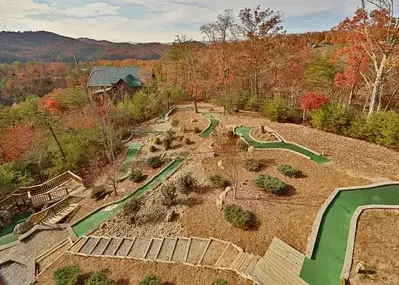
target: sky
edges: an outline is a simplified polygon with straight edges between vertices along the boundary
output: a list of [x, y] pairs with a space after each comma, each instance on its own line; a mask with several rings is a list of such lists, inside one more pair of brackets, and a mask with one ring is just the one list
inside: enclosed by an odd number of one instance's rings
[[0, 0], [0, 31], [35, 31], [44, 30], [75, 38], [82, 37], [119, 42], [172, 42], [176, 35], [184, 35], [197, 40], [202, 40], [203, 36], [199, 33], [199, 27], [204, 23], [215, 20], [217, 15], [222, 13], [224, 9], [232, 9], [236, 15], [245, 7], [253, 8], [260, 4], [263, 9], [270, 8], [274, 10], [283, 12], [283, 26], [288, 32], [293, 33], [312, 31], [328, 30], [335, 26], [347, 16], [352, 16], [359, 5], [361, 0], [256, 0], [198, 0], [194, 1], [188, 0]]

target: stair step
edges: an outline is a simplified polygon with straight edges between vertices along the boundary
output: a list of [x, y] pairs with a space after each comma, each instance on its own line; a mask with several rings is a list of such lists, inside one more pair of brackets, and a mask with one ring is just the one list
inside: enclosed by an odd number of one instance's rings
[[244, 271], [244, 274], [248, 276], [252, 279], [252, 275], [257, 264], [261, 258], [260, 256], [256, 255], [255, 255], [250, 262], [247, 267]]
[[237, 265], [241, 260], [244, 257], [245, 253], [243, 252], [239, 252], [235, 258], [234, 260], [229, 267], [230, 269], [235, 270], [235, 269]]

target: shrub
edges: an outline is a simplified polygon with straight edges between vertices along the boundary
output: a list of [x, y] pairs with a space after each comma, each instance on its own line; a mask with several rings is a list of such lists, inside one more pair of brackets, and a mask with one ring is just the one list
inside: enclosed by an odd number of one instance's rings
[[153, 143], [157, 145], [161, 145], [162, 144], [162, 140], [158, 137], [155, 137], [153, 141]]
[[214, 188], [219, 188], [224, 189], [230, 185], [229, 181], [227, 180], [223, 177], [219, 175], [213, 175], [209, 177], [209, 181], [211, 182], [212, 186], [216, 187]]
[[279, 165], [278, 169], [280, 173], [281, 173], [286, 176], [289, 177], [293, 178], [298, 177], [299, 173], [298, 169], [294, 166], [283, 164], [281, 165]]
[[189, 139], [191, 138], [186, 138], [185, 137], [184, 142], [186, 145], [190, 145], [194, 143], [194, 142]]
[[164, 139], [163, 142], [164, 149], [167, 150], [171, 149], [172, 141], [168, 140], [169, 139]]
[[136, 169], [132, 171], [129, 177], [130, 177], [130, 178], [133, 182], [138, 183], [142, 182], [144, 180], [144, 176], [140, 170], [138, 169]]
[[268, 100], [264, 103], [263, 108], [263, 114], [264, 116], [272, 121], [283, 122], [285, 122], [287, 119], [289, 111], [288, 104], [285, 100], [281, 99], [278, 99], [274, 100]]
[[73, 285], [77, 284], [78, 281], [78, 277], [80, 273], [80, 268], [77, 266], [67, 266], [65, 267], [59, 268], [55, 271], [53, 275], [54, 283], [57, 285]]
[[175, 184], [171, 183], [164, 185], [161, 190], [161, 191], [163, 198], [162, 204], [168, 207], [170, 207], [176, 203], [177, 193]]
[[240, 151], [248, 151], [249, 145], [241, 139], [239, 139], [236, 144], [237, 149]]
[[153, 275], [148, 275], [150, 276], [146, 276], [143, 280], [140, 281], [139, 285], [161, 285], [161, 280], [157, 277]]
[[180, 122], [178, 119], [172, 119], [171, 124], [172, 127], [178, 127], [178, 126]]
[[200, 128], [196, 126], [195, 128], [194, 126], [193, 132], [199, 134], [197, 133], [201, 133], [201, 132]]
[[194, 175], [190, 172], [187, 173], [179, 178], [178, 183], [179, 186], [182, 193], [186, 194], [192, 191], [197, 187], [197, 180], [192, 176]]
[[163, 163], [162, 159], [158, 156], [153, 156], [155, 157], [151, 157], [147, 159], [147, 166], [148, 166], [154, 169], [161, 167]]
[[235, 227], [244, 229], [248, 228], [250, 222], [251, 216], [251, 214], [243, 209], [241, 206], [235, 205], [227, 205], [224, 209], [224, 218], [229, 222], [235, 226]]
[[86, 285], [111, 285], [115, 283], [112, 279], [108, 278], [107, 275], [109, 271], [108, 269], [104, 269], [93, 273], [88, 280], [87, 279]]
[[274, 177], [267, 175], [261, 174], [256, 180], [256, 185], [261, 188], [265, 191], [274, 194], [284, 194], [287, 188], [287, 185], [282, 181], [275, 177]]
[[140, 198], [133, 198], [127, 202], [124, 206], [123, 209], [123, 213], [128, 216], [130, 216], [130, 222], [133, 223], [135, 222], [136, 217], [142, 206], [142, 202]]
[[103, 199], [107, 194], [107, 190], [105, 186], [106, 185], [99, 185], [101, 186], [96, 186], [92, 188], [91, 193], [91, 198], [97, 200]]
[[149, 151], [152, 153], [157, 152], [159, 149], [152, 145], [149, 147]]
[[257, 172], [261, 170], [262, 166], [262, 164], [258, 161], [254, 159], [247, 159], [244, 166], [246, 170], [253, 172]]
[[348, 110], [343, 108], [343, 106], [338, 103], [334, 102], [330, 102], [321, 108], [310, 113], [312, 118], [311, 122], [313, 126], [321, 130], [322, 130], [339, 134], [343, 134], [348, 128], [352, 119], [352, 114]]
[[222, 279], [218, 279], [214, 280], [211, 284], [212, 285], [229, 285], [231, 284], [227, 281]]

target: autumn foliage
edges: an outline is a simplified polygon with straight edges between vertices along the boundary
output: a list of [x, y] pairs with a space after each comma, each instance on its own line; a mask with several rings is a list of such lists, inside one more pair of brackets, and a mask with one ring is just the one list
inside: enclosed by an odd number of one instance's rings
[[320, 92], [308, 92], [305, 96], [301, 97], [300, 102], [300, 109], [304, 111], [310, 110], [317, 109], [321, 107], [329, 101], [329, 99], [324, 93]]

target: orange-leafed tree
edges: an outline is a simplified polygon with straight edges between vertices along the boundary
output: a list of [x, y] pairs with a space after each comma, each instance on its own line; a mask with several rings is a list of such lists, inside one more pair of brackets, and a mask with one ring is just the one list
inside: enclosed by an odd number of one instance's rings
[[306, 115], [307, 111], [317, 109], [321, 107], [329, 101], [329, 99], [324, 93], [320, 92], [308, 92], [305, 96], [301, 97], [300, 102], [300, 108], [303, 112], [303, 119], [305, 122], [306, 118]]

